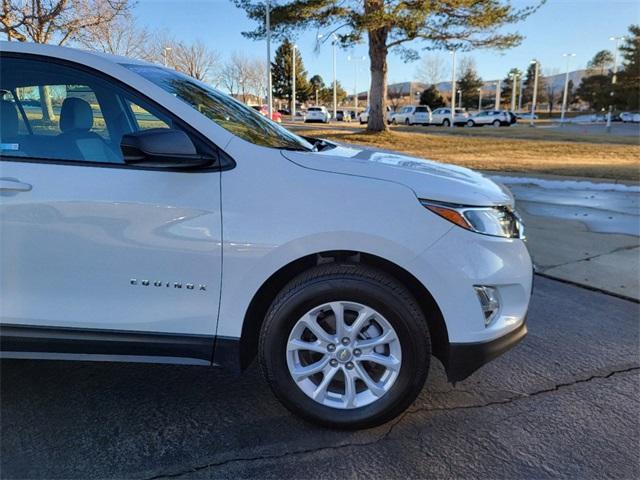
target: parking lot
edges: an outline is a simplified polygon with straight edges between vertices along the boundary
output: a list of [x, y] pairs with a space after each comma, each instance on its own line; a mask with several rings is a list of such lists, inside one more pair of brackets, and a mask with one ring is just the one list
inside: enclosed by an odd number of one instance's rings
[[640, 376], [638, 304], [537, 276], [529, 320], [529, 334], [524, 342], [468, 379], [454, 386], [446, 383], [440, 363], [433, 361], [428, 383], [416, 403], [396, 421], [362, 432], [343, 432], [320, 429], [295, 418], [274, 399], [255, 365], [238, 379], [221, 370], [192, 367], [129, 364], [3, 361], [1, 374], [2, 402], [1, 473], [3, 478], [319, 478], [339, 478], [370, 475], [380, 478], [441, 477], [512, 478], [516, 477], [637, 478], [640, 472], [637, 448], [640, 438]]

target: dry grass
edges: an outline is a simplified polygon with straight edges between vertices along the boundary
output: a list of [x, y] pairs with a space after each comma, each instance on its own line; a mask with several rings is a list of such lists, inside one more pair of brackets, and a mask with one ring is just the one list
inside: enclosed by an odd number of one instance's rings
[[[640, 145], [640, 135], [612, 135], [606, 133], [604, 125], [588, 126], [571, 125], [565, 128], [552, 127], [547, 121], [546, 125], [537, 125], [534, 129], [525, 124], [506, 128], [481, 127], [471, 128], [460, 128], [450, 129], [432, 126], [428, 127], [397, 127], [397, 130], [409, 132], [413, 129], [423, 133], [429, 133], [437, 135], [445, 135], [466, 136], [485, 138], [503, 138], [562, 142], [576, 142], [606, 144]], [[620, 128], [622, 125], [616, 124], [613, 128]], [[640, 134], [640, 128], [636, 132]]]
[[[640, 147], [637, 143], [629, 145], [562, 141], [545, 141], [495, 137], [494, 134], [477, 135], [411, 133], [397, 130], [378, 134], [367, 133], [362, 130], [357, 131], [319, 127], [315, 129], [304, 128], [303, 135], [330, 139], [341, 142], [350, 143], [402, 152], [416, 156], [455, 164], [479, 170], [552, 174], [570, 176], [640, 181]], [[497, 132], [510, 129], [492, 129]], [[458, 129], [462, 132], [470, 129]]]

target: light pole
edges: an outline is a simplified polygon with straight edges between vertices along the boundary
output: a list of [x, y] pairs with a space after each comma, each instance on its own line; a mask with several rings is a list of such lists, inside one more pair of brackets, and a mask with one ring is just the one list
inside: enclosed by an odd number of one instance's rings
[[516, 103], [516, 85], [518, 76], [518, 72], [514, 72], [509, 75], [509, 77], [512, 81], [512, 92], [511, 107], [511, 111], [515, 113]]
[[462, 103], [462, 90], [458, 89], [457, 91], [458, 97], [458, 104], [460, 107], [461, 109]]
[[[619, 37], [610, 37], [610, 40], [615, 41], [614, 60], [612, 82], [611, 81], [612, 87], [610, 94], [610, 99], [614, 94], [613, 87], [617, 81], [617, 64], [619, 48], [619, 42], [625, 39], [624, 35]], [[611, 102], [608, 111], [606, 127], [607, 131], [611, 131], [611, 126], [613, 106]]]
[[334, 33], [332, 36], [333, 40], [332, 42], [333, 52], [333, 120], [337, 119], [337, 75], [336, 52], [336, 43], [337, 37]]
[[266, 27], [267, 53], [267, 93], [268, 113], [269, 119], [272, 119], [273, 108], [272, 89], [272, 82], [271, 59], [271, 37], [270, 14], [270, 0], [266, 0], [266, 17], [265, 21]]
[[294, 43], [292, 46], [292, 97], [291, 111], [292, 121], [296, 120], [295, 119], [296, 111], [296, 46]]
[[539, 62], [534, 59], [530, 63], [535, 65], [534, 74], [534, 83], [532, 96], [531, 117], [530, 122], [530, 126], [533, 127], [534, 125], [534, 121], [536, 105], [537, 97], [538, 82], [539, 68]]
[[[333, 57], [333, 119], [335, 119], [337, 115], [337, 71], [336, 56], [337, 36], [334, 32], [331, 36], [332, 41]], [[325, 36], [322, 34], [318, 34], [317, 38], [320, 39]]]
[[164, 66], [167, 67], [168, 65], [168, 56], [172, 49], [171, 47], [164, 47], [162, 51], [163, 59]]
[[566, 53], [562, 56], [567, 58], [566, 67], [566, 72], [565, 76], [564, 89], [562, 105], [561, 114], [561, 124], [564, 124], [565, 114], [567, 106], [568, 90], [569, 76], [569, 72], [570, 58], [576, 55], [575, 53]]
[[451, 100], [450, 123], [450, 127], [453, 128], [454, 126], [454, 120], [456, 104], [455, 100], [456, 84], [456, 51], [454, 48], [451, 52], [452, 58], [452, 75], [451, 96]]
[[519, 80], [519, 88], [518, 107], [518, 111], [521, 112], [522, 110], [522, 106], [523, 86], [523, 77], [524, 76], [520, 75]]
[[348, 56], [348, 61], [353, 62], [354, 64], [354, 109], [357, 113], [358, 105], [358, 94], [357, 83], [358, 79], [359, 63], [366, 60], [366, 56], [356, 57]]
[[482, 88], [480, 87], [476, 90], [478, 90], [479, 97], [478, 104], [478, 111], [479, 113], [482, 109]]
[[499, 111], [500, 107], [501, 87], [501, 80], [498, 80], [496, 84], [496, 91], [494, 109]]

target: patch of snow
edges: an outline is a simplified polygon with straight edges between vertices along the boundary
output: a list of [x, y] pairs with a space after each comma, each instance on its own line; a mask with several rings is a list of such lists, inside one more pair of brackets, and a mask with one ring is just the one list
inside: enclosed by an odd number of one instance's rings
[[547, 189], [556, 189], [608, 191], [612, 191], [636, 193], [640, 193], [640, 186], [614, 183], [605, 183], [585, 181], [569, 180], [553, 180], [530, 177], [518, 177], [498, 175], [492, 175], [491, 178], [496, 181], [508, 185], [527, 185], [536, 186]]

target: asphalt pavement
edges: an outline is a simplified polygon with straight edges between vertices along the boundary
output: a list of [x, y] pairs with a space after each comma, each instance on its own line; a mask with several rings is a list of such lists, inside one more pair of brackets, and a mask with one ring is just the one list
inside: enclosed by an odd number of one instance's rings
[[360, 432], [342, 432], [318, 428], [294, 417], [274, 399], [255, 365], [241, 377], [204, 367], [4, 360], [0, 365], [0, 478], [137, 478], [388, 478], [640, 478], [640, 403], [639, 304], [537, 276], [528, 324], [530, 333], [519, 346], [488, 365], [467, 380], [454, 386], [447, 383], [441, 365], [434, 359], [424, 391], [408, 412], [386, 425]]

